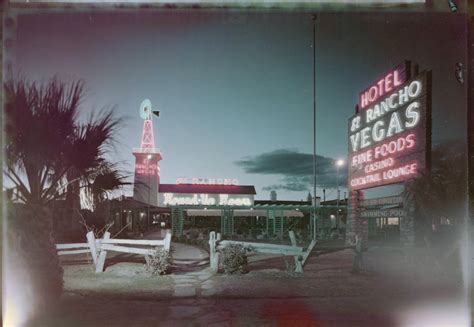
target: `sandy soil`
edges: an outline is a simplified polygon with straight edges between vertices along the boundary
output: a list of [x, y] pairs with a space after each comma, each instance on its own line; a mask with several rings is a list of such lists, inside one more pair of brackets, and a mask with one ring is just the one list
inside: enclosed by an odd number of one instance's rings
[[[94, 273], [86, 258], [80, 258], [64, 263], [65, 273], [65, 292], [59, 308], [32, 321], [30, 326], [399, 326], [403, 325], [424, 326], [427, 320], [417, 321], [420, 317], [411, 312], [422, 305], [442, 302], [445, 308], [461, 297], [462, 289], [458, 276], [438, 274], [435, 270], [427, 270], [415, 265], [416, 269], [408, 269], [403, 257], [395, 251], [373, 249], [364, 255], [368, 270], [358, 274], [351, 274], [353, 254], [351, 249], [318, 256], [311, 256], [305, 266], [305, 274], [297, 274], [286, 268], [293, 261], [279, 256], [254, 256], [250, 258], [250, 272], [243, 275], [211, 274], [202, 251], [200, 260], [191, 260], [186, 264], [186, 256], [181, 255], [182, 262], [170, 275], [150, 277], [144, 270], [143, 259], [137, 256], [116, 256], [109, 262], [105, 272], [100, 274]], [[453, 316], [448, 322], [452, 327], [460, 324], [460, 319]], [[181, 250], [193, 252], [198, 250], [181, 246]], [[449, 310], [443, 317], [454, 315], [454, 310]], [[438, 320], [428, 324], [433, 326], [444, 321]], [[444, 309], [436, 309], [439, 314]], [[455, 313], [460, 316], [466, 313]]]

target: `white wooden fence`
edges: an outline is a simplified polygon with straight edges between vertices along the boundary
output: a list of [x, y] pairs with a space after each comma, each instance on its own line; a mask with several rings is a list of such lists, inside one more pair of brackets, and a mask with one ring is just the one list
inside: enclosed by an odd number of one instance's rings
[[[156, 247], [162, 247], [166, 250], [170, 251], [171, 241], [171, 234], [168, 232], [163, 240], [142, 240], [120, 239], [111, 239], [109, 232], [104, 233], [103, 239], [96, 239], [92, 231], [86, 234], [87, 243], [56, 244], [58, 255], [66, 255], [86, 253], [90, 253], [97, 273], [103, 271], [108, 251], [112, 251], [126, 253], [142, 255], [148, 255], [152, 254]], [[132, 247], [133, 245], [142, 247]]]
[[316, 241], [314, 239], [307, 249], [297, 246], [296, 239], [293, 231], [289, 232], [292, 245], [284, 245], [264, 243], [245, 242], [228, 240], [221, 240], [221, 236], [220, 233], [211, 232], [209, 241], [210, 249], [210, 266], [213, 271], [217, 272], [219, 264], [219, 251], [226, 247], [227, 245], [236, 244], [243, 246], [245, 248], [250, 248], [254, 252], [287, 255], [294, 256], [295, 264], [295, 272], [303, 273], [303, 267], [309, 255], [316, 245]]

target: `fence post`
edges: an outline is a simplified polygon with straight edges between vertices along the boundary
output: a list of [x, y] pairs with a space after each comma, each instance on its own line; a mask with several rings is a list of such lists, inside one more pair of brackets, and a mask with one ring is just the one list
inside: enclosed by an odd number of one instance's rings
[[168, 231], [164, 239], [164, 249], [168, 251], [170, 251], [171, 243], [171, 233], [169, 232]]
[[210, 267], [212, 271], [217, 272], [216, 257], [215, 258], [216, 248], [216, 233], [213, 231], [211, 231], [209, 235], [210, 255]]
[[302, 264], [304, 265], [307, 259], [313, 250], [317, 243], [318, 242], [314, 239], [313, 239], [310, 244], [304, 255], [303, 254], [303, 259]]
[[97, 266], [97, 255], [96, 242], [95, 237], [93, 231], [91, 231], [87, 233], [86, 236], [91, 254], [93, 260], [94, 266]]
[[[302, 256], [298, 255], [299, 256], [294, 256], [295, 264], [295, 272], [302, 273], [303, 271], [303, 267], [302, 263], [303, 259]], [[297, 246], [297, 242], [296, 237], [294, 231], [290, 230], [292, 231], [289, 231], [289, 236], [292, 246]]]
[[[106, 258], [107, 254], [107, 251], [102, 249], [102, 247], [99, 249], [100, 253], [101, 254], [99, 254], [96, 266], [96, 273], [99, 272], [103, 272]], [[103, 240], [107, 240], [110, 239], [110, 232], [105, 232], [103, 238]]]
[[296, 267], [295, 268], [295, 272], [299, 273], [303, 273], [303, 266], [302, 264], [303, 258], [300, 254], [299, 256], [295, 256], [295, 263]]
[[289, 236], [292, 246], [297, 246], [297, 242], [296, 237], [294, 231], [290, 230], [289, 232]]
[[219, 244], [218, 244], [221, 240], [221, 233], [217, 233], [216, 239], [215, 252], [214, 254], [215, 258], [215, 264], [216, 266], [215, 271], [217, 272], [219, 268], [219, 264], [220, 254], [217, 248]]

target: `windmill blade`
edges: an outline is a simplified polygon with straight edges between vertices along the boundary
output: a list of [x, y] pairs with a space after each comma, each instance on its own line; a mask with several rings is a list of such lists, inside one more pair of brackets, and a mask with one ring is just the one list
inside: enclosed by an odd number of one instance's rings
[[143, 119], [151, 119], [151, 115], [152, 116], [150, 112], [152, 107], [151, 102], [149, 99], [146, 99], [141, 102], [139, 113], [140, 111], [140, 117]]

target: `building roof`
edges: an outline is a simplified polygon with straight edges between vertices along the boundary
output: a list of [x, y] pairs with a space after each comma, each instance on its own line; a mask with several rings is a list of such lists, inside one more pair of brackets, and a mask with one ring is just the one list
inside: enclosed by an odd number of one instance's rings
[[[237, 209], [233, 211], [233, 217], [266, 217], [269, 210]], [[207, 216], [222, 216], [222, 211], [218, 209], [185, 209], [188, 216], [206, 217]], [[305, 215], [301, 212], [296, 210], [283, 210], [276, 212], [276, 216], [281, 217], [279, 216], [290, 217], [302, 217]]]
[[[335, 200], [329, 200], [321, 202], [321, 205], [325, 206], [326, 205], [333, 205], [333, 206], [337, 205], [337, 199], [333, 199]], [[346, 206], [348, 202], [348, 199], [340, 199], [339, 201], [339, 205], [342, 206]]]
[[159, 193], [198, 193], [211, 194], [242, 194], [255, 195], [256, 193], [255, 189], [253, 185], [212, 185], [190, 184], [159, 184]]
[[311, 205], [311, 201], [298, 201], [278, 200], [274, 201], [270, 200], [255, 200], [254, 203], [256, 205]]

